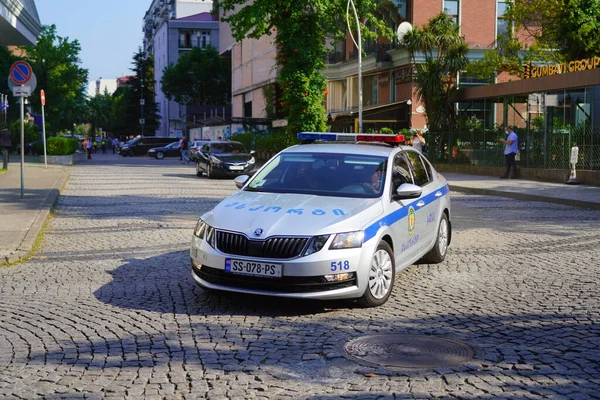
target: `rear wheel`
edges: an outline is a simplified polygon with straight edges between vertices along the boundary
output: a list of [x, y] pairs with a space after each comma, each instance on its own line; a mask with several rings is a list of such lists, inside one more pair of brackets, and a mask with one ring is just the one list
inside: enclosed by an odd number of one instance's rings
[[133, 157], [135, 154], [136, 153], [132, 150], [129, 150], [128, 153], [129, 156]]
[[390, 246], [387, 242], [381, 241], [378, 246], [372, 259], [369, 271], [367, 287], [363, 296], [359, 299], [359, 303], [366, 307], [373, 307], [382, 305], [387, 301], [391, 294], [393, 288], [395, 277], [395, 265], [393, 252]]
[[163, 159], [164, 159], [164, 153], [159, 151], [159, 152], [156, 153], [156, 158], [160, 160]]
[[200, 163], [198, 162], [196, 162], [196, 173], [197, 177], [201, 177], [203, 173], [202, 172], [200, 169]]
[[438, 229], [436, 241], [434, 247], [424, 256], [424, 260], [431, 263], [439, 263], [444, 261], [446, 253], [447, 253], [449, 236], [450, 232], [450, 225], [447, 217], [445, 213], [442, 213], [442, 215]]

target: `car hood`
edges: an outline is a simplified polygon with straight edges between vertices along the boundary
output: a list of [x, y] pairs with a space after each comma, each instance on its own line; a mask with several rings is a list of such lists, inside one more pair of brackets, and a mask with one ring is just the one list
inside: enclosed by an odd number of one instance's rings
[[235, 154], [231, 153], [233, 154], [211, 154], [211, 155], [220, 160], [224, 162], [245, 162], [249, 161], [252, 157], [252, 155], [248, 154]]
[[[204, 221], [215, 228], [243, 233], [250, 237], [257, 237], [264, 238], [275, 235], [299, 236], [309, 236], [359, 230], [363, 229], [376, 218], [382, 214], [383, 210], [380, 198], [370, 199], [334, 197], [328, 197], [312, 195], [261, 193], [241, 191], [224, 200], [213, 209], [202, 217]], [[255, 233], [259, 229], [263, 231], [259, 237]]]

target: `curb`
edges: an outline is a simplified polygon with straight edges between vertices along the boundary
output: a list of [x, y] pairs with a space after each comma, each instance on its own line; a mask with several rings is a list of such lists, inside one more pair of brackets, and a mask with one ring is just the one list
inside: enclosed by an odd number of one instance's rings
[[454, 184], [449, 184], [449, 188], [454, 191], [472, 194], [477, 194], [511, 198], [520, 200], [545, 202], [571, 206], [575, 207], [600, 210], [600, 203], [596, 202], [592, 202], [570, 199], [559, 198], [547, 196], [536, 195], [514, 192], [499, 191], [494, 189], [473, 188], [453, 185]]
[[34, 245], [49, 216], [61, 193], [64, 189], [70, 177], [70, 172], [68, 168], [65, 168], [60, 178], [59, 178], [57, 186], [47, 195], [40, 210], [36, 216], [32, 224], [18, 248], [15, 252], [5, 257], [4, 263], [10, 264], [22, 261], [32, 255]]

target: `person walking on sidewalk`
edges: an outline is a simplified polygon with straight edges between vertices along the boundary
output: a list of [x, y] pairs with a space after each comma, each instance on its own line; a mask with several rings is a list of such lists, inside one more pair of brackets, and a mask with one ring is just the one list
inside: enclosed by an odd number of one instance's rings
[[86, 147], [87, 155], [87, 159], [91, 159], [92, 158], [91, 156], [93, 149], [93, 142], [91, 138], [87, 140]]
[[505, 179], [509, 178], [509, 174], [512, 167], [512, 174], [511, 178], [515, 180], [518, 176], [516, 161], [515, 157], [518, 151], [518, 137], [517, 135], [510, 126], [505, 126], [505, 133], [508, 135], [506, 139], [500, 138], [499, 141], [505, 144], [505, 148], [504, 152], [505, 162], [506, 169], [504, 175], [500, 176], [500, 179]]
[[184, 164], [189, 163], [190, 160], [187, 155], [188, 143], [185, 137], [183, 136], [182, 136], [179, 143], [179, 148], [181, 155], [181, 163]]
[[105, 138], [102, 138], [101, 142], [101, 146], [102, 154], [106, 154], [107, 152], [107, 151], [106, 147], [107, 143]]

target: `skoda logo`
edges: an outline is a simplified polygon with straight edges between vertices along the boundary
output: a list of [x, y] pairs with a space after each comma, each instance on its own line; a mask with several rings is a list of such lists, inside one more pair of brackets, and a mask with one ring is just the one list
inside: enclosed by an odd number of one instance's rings
[[259, 228], [254, 230], [254, 235], [258, 237], [262, 235], [263, 233], [263, 229]]

